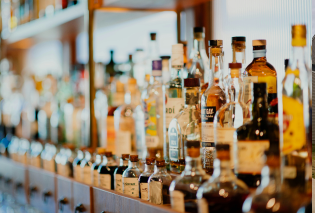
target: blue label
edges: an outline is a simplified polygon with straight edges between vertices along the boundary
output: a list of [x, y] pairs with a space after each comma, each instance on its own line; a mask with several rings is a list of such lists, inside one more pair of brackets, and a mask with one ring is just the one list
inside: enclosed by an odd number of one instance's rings
[[172, 160], [178, 160], [179, 156], [178, 155], [178, 150], [174, 150], [170, 149], [169, 153], [171, 161]]
[[170, 129], [169, 132], [169, 141], [170, 147], [174, 148], [178, 148], [178, 134], [176, 128], [175, 129], [174, 127]]

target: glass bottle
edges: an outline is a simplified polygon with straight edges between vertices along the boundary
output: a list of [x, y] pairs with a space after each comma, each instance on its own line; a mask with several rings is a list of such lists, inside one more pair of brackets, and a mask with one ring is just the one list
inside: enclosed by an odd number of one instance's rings
[[138, 155], [130, 155], [129, 164], [128, 162], [128, 167], [123, 173], [122, 177], [123, 189], [123, 193], [133, 197], [139, 198], [139, 182], [138, 180], [141, 173], [137, 165], [138, 165]]
[[310, 118], [311, 116], [309, 111], [311, 104], [311, 93], [309, 89], [309, 79], [311, 79], [309, 68], [307, 62], [307, 60], [306, 25], [292, 25], [292, 58], [290, 58], [288, 66], [285, 73], [285, 76], [282, 82], [282, 102], [279, 107], [279, 115], [281, 146], [283, 158], [282, 160], [284, 165], [283, 177], [285, 181], [293, 188], [303, 191], [305, 190], [305, 179], [307, 172], [307, 164], [312, 164], [309, 159], [307, 148], [309, 138], [306, 136], [311, 133], [310, 131]]
[[170, 204], [170, 200], [169, 187], [171, 183], [172, 179], [172, 178], [167, 172], [166, 167], [165, 160], [156, 160], [156, 164], [154, 169], [154, 173], [149, 177], [148, 184], [148, 191], [149, 201], [152, 203], [160, 205], [164, 204]]
[[91, 173], [93, 161], [92, 157], [93, 149], [89, 148], [85, 151], [84, 156], [85, 154], [84, 160], [83, 158], [80, 165], [81, 169], [81, 176], [80, 174], [81, 180], [82, 182], [87, 184], [92, 185], [92, 178]]
[[105, 152], [105, 156], [103, 157], [103, 161], [101, 165], [99, 166], [98, 171], [98, 177], [99, 187], [106, 189], [110, 189], [114, 190], [114, 173], [117, 166], [116, 162], [113, 157], [112, 152]]
[[104, 157], [106, 150], [105, 148], [100, 147], [98, 148], [97, 149], [97, 153], [95, 157], [95, 161], [92, 165], [91, 168], [92, 172], [91, 170], [91, 176], [92, 176], [91, 178], [93, 182], [93, 186], [99, 187], [97, 186], [99, 186], [98, 179], [98, 169], [101, 164], [102, 164], [102, 160]]
[[75, 180], [80, 181], [81, 181], [81, 168], [80, 166], [82, 159], [83, 161], [84, 155], [83, 151], [84, 152], [86, 148], [87, 147], [82, 147], [78, 150], [77, 151], [77, 157], [74, 159], [73, 164], [73, 176]]
[[169, 171], [169, 137], [168, 133], [170, 124], [173, 118], [179, 114], [184, 108], [184, 103], [183, 76], [183, 44], [176, 44], [172, 46], [172, 65], [170, 81], [167, 82], [165, 86], [166, 94], [165, 99], [165, 120], [166, 132], [165, 137], [166, 135], [165, 144], [164, 155], [165, 155], [164, 159], [166, 160], [167, 168]]
[[[245, 87], [244, 103], [250, 104], [252, 99], [251, 94], [251, 82], [265, 82], [267, 85], [268, 100], [269, 110], [269, 115], [271, 119], [274, 118], [273, 121], [277, 116], [278, 112], [277, 97], [277, 73], [274, 67], [267, 61], [266, 56], [266, 40], [252, 40], [253, 50], [253, 56], [254, 58], [252, 62], [247, 66], [245, 70], [247, 74], [247, 77], [244, 77], [244, 82], [246, 82]], [[278, 124], [277, 120], [274, 121]]]
[[157, 159], [161, 159], [164, 157], [163, 153], [165, 128], [164, 127], [165, 123], [164, 122], [164, 115], [165, 111], [164, 110], [165, 94], [164, 86], [162, 83], [161, 74], [162, 76], [162, 65], [161, 60], [156, 60], [152, 62], [152, 67], [153, 71], [152, 74], [154, 78], [153, 84], [148, 87], [148, 91], [145, 98], [144, 102], [145, 122], [145, 136], [147, 151], [147, 157], [152, 157]]
[[199, 78], [200, 80], [201, 90], [201, 94], [206, 90], [208, 86], [207, 81], [209, 78], [209, 59], [206, 52], [205, 47], [205, 40], [204, 42], [205, 34], [205, 28], [203, 27], [194, 27], [193, 31], [194, 35], [193, 48], [190, 54], [190, 60], [191, 66], [188, 74], [188, 78]]
[[114, 77], [116, 73], [115, 68], [114, 69], [116, 63], [114, 61], [114, 51], [112, 50], [110, 50], [110, 59], [109, 63], [105, 66], [105, 70], [107, 74], [113, 77], [113, 75]]
[[95, 116], [97, 125], [98, 141], [99, 146], [103, 147], [107, 146], [107, 124], [108, 106], [107, 97], [104, 91], [100, 89], [100, 90], [97, 91], [95, 95], [94, 104]]
[[151, 33], [150, 34], [150, 38], [148, 52], [148, 58], [146, 60], [146, 72], [144, 73], [151, 75], [153, 70], [151, 65], [154, 60], [159, 60], [160, 58], [158, 45], [156, 37], [157, 37], [157, 33], [153, 32]]
[[261, 181], [261, 170], [264, 164], [263, 159], [263, 153], [267, 150], [279, 150], [279, 126], [268, 120], [268, 108], [266, 87], [266, 83], [252, 83], [253, 90], [252, 95], [254, 98], [251, 107], [251, 115], [252, 113], [251, 121], [246, 123], [240, 127], [236, 129], [234, 137], [235, 137], [234, 148], [234, 157], [235, 173], [239, 179], [243, 180], [249, 187], [256, 187], [260, 185]]
[[154, 167], [155, 159], [153, 158], [146, 158], [145, 170], [144, 171], [139, 177], [140, 191], [140, 198], [144, 200], [149, 200], [148, 193], [148, 182], [149, 178], [154, 172]]
[[169, 145], [169, 149], [170, 169], [172, 172], [179, 173], [184, 170], [185, 161], [184, 142], [186, 139], [186, 129], [188, 124], [197, 120], [200, 121], [200, 110], [198, 109], [200, 93], [200, 78], [188, 78], [184, 79], [185, 97], [185, 105], [184, 109], [177, 114], [172, 120], [169, 125], [168, 130], [169, 141], [170, 141]]
[[169, 59], [172, 57], [168, 56], [162, 56], [160, 57], [162, 61], [162, 74], [163, 84], [167, 84], [170, 80], [171, 76], [170, 75], [170, 68]]
[[114, 175], [115, 183], [115, 191], [122, 193], [123, 193], [122, 175], [125, 170], [126, 170], [128, 166], [129, 154], [122, 154], [122, 157], [120, 158], [120, 162], [119, 166], [115, 169]]
[[230, 77], [228, 83], [229, 87], [228, 88], [228, 92], [230, 102], [226, 103], [215, 113], [214, 120], [214, 140], [216, 144], [221, 143], [225, 144], [229, 144], [231, 148], [231, 168], [234, 169], [234, 157], [233, 150], [234, 150], [233, 146], [234, 140], [233, 136], [236, 129], [243, 125], [245, 123], [250, 120], [250, 116], [249, 109], [246, 105], [242, 100], [243, 92], [243, 86], [242, 81], [239, 77], [240, 72], [242, 64], [240, 63], [229, 63], [230, 73]]
[[230, 144], [216, 144], [216, 158], [214, 162], [214, 168], [213, 176], [198, 189], [197, 194], [198, 202], [198, 206], [199, 212], [212, 213], [242, 213], [242, 206], [244, 201], [249, 194], [249, 190], [244, 182], [236, 178], [232, 171], [230, 167]]
[[209, 40], [209, 51], [210, 65], [210, 69], [213, 74], [214, 79], [211, 80], [215, 82], [216, 86], [217, 85], [223, 90], [225, 90], [225, 86], [223, 80], [223, 76], [227, 75], [224, 73], [223, 64], [224, 61], [223, 42], [222, 40]]
[[180, 176], [179, 176], [171, 183], [170, 188], [171, 204], [172, 208], [180, 212], [198, 212], [196, 195], [199, 188], [201, 184], [202, 184], [210, 178], [205, 172], [202, 168], [201, 164], [200, 151], [200, 141], [185, 141], [186, 152], [185, 165], [185, 169]]
[[[208, 87], [206, 91], [202, 94], [201, 101], [201, 132], [202, 152], [201, 152], [203, 168], [205, 169], [207, 173], [211, 175], [213, 171], [213, 163], [215, 151], [215, 145], [213, 127], [213, 123], [215, 114], [226, 102], [226, 95], [220, 86], [220, 77], [216, 79], [214, 77], [214, 72], [219, 72], [217, 76], [221, 76], [219, 71], [223, 63], [222, 46], [222, 40], [211, 40], [210, 43], [212, 45], [209, 49], [211, 57], [211, 64], [210, 74]], [[213, 62], [219, 62], [221, 63], [212, 63]]]
[[246, 213], [274, 213], [272, 212], [281, 213], [295, 213], [294, 209], [294, 205], [295, 201], [292, 200], [292, 195], [284, 186], [281, 182], [280, 161], [279, 150], [278, 153], [265, 152], [266, 157], [266, 162], [261, 172], [262, 178], [261, 185], [257, 188], [256, 192], [250, 195], [245, 201], [243, 205], [243, 212]]
[[247, 74], [245, 71], [246, 63], [246, 37], [242, 36], [234, 36], [236, 37], [232, 37], [232, 59], [233, 57], [232, 63], [241, 63], [242, 65], [240, 76], [242, 78], [248, 75]]

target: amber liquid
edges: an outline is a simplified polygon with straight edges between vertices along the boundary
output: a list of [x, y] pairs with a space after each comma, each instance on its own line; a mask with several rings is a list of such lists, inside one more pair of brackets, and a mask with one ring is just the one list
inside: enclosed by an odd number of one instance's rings
[[177, 172], [179, 173], [184, 170], [185, 164], [185, 159], [180, 159], [176, 161], [170, 161], [170, 167], [171, 171]]

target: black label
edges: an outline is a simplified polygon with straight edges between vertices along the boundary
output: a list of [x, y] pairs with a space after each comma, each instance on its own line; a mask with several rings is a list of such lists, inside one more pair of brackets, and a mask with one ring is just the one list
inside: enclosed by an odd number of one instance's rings
[[202, 107], [201, 110], [201, 116], [202, 122], [213, 122], [216, 111], [216, 107]]
[[185, 93], [185, 103], [188, 105], [194, 105], [198, 104], [199, 100], [199, 93], [196, 94], [192, 93]]
[[174, 128], [174, 127], [170, 129], [169, 134], [169, 141], [170, 147], [178, 148], [178, 134], [176, 128]]

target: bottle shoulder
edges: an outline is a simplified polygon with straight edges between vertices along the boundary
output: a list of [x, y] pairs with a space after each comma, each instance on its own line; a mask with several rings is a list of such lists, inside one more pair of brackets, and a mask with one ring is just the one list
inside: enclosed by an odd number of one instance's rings
[[141, 173], [139, 169], [137, 168], [128, 168], [123, 172], [122, 177], [138, 178], [139, 177]]
[[246, 67], [245, 71], [246, 70], [248, 74], [248, 76], [272, 76], [276, 77], [277, 75], [276, 68], [275, 70], [274, 66], [265, 60], [254, 60]]
[[242, 181], [236, 178], [231, 179], [227, 181], [224, 178], [222, 179], [219, 177], [215, 178], [212, 178], [208, 181], [202, 184], [200, 188], [200, 191], [202, 192], [197, 191], [202, 194], [214, 192], [218, 192], [223, 189], [227, 193], [243, 193], [248, 194], [249, 192], [249, 190], [246, 184]]
[[225, 97], [225, 93], [224, 92], [221, 88], [221, 87], [214, 85], [209, 88], [209, 86], [202, 95], [203, 97], [212, 96], [220, 96]]

